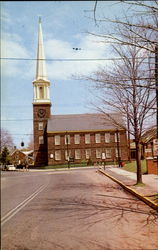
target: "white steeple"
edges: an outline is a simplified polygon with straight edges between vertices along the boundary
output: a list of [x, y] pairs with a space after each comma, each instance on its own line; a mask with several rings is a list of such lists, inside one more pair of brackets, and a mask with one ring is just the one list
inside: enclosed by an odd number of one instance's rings
[[36, 74], [36, 80], [43, 79], [41, 80], [46, 80], [47, 82], [48, 78], [47, 80], [46, 68], [45, 57], [43, 43], [43, 38], [41, 22], [41, 18], [39, 18], [39, 22], [38, 35], [38, 40], [37, 57]]
[[50, 83], [50, 82], [47, 77], [46, 70], [46, 65], [44, 52], [43, 39], [42, 29], [41, 22], [41, 18], [39, 18], [38, 37], [37, 57], [36, 70], [36, 76], [34, 82], [33, 80], [34, 90], [34, 103], [50, 103], [49, 89]]

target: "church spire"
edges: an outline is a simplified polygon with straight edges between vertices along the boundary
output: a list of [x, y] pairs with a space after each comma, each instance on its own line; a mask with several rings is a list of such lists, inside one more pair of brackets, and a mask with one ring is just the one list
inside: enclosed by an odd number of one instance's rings
[[38, 41], [37, 56], [36, 73], [36, 80], [43, 80], [48, 81], [46, 71], [46, 67], [45, 58], [43, 42], [43, 36], [41, 22], [41, 17], [39, 17], [39, 21], [38, 34]]
[[50, 89], [50, 82], [47, 78], [46, 69], [45, 57], [44, 53], [43, 38], [41, 23], [41, 18], [39, 18], [38, 37], [37, 57], [36, 72], [36, 76], [34, 82], [33, 80], [34, 91], [34, 95], [33, 99], [34, 99], [33, 103], [51, 103], [50, 100], [49, 87]]

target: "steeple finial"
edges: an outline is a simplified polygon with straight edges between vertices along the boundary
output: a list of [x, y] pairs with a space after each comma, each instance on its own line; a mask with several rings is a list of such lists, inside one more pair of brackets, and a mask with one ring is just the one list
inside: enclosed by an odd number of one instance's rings
[[46, 72], [46, 68], [45, 57], [43, 43], [43, 38], [41, 22], [41, 17], [39, 17], [39, 21], [38, 36], [38, 41], [37, 56], [36, 73], [36, 80], [44, 80], [48, 81]]

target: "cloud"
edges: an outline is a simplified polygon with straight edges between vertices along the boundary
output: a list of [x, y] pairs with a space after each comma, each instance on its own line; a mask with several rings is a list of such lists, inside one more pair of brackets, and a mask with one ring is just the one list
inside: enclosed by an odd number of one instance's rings
[[[29, 54], [28, 50], [22, 45], [22, 41], [21, 37], [16, 34], [3, 33], [2, 35], [1, 46], [1, 57], [4, 58], [28, 58], [30, 57]], [[20, 75], [23, 76], [24, 74], [26, 78], [26, 62], [18, 60], [2, 60], [1, 68], [2, 72], [2, 76], [12, 77]]]
[[[47, 61], [46, 65], [47, 71], [48, 79], [53, 80], [67, 80], [72, 79], [72, 76], [77, 75], [86, 75], [90, 74], [95, 71], [100, 67], [104, 67], [110, 62], [98, 60], [94, 61], [84, 61], [84, 59], [102, 59], [108, 57], [108, 45], [102, 43], [101, 39], [97, 37], [93, 37], [88, 35], [81, 35], [79, 34], [74, 41], [73, 37], [71, 42], [65, 41], [58, 39], [50, 39], [48, 35], [46, 40], [44, 46], [46, 54], [46, 59], [81, 59], [81, 61]], [[1, 57], [6, 58], [31, 58], [30, 53], [27, 48], [23, 44], [23, 40], [18, 34], [3, 33], [2, 38]], [[13, 77], [19, 77], [23, 79], [29, 78], [33, 78], [35, 74], [35, 61], [11, 60], [2, 60], [2, 66], [1, 64], [2, 72], [2, 76]], [[80, 50], [72, 50], [77, 45], [72, 42], [78, 40], [77, 47], [82, 49]]]
[[1, 18], [0, 16], [1, 22], [4, 22], [8, 24], [12, 24], [10, 23], [12, 22], [10, 16], [6, 11], [2, 10], [1, 11]]
[[[96, 37], [92, 37], [88, 35], [83, 36], [82, 34], [82, 36], [78, 36], [79, 40], [77, 47], [81, 49], [82, 50], [74, 50], [72, 49], [76, 46], [72, 43], [60, 40], [52, 39], [47, 40], [45, 43], [46, 58], [51, 59], [101, 59], [105, 58], [108, 53], [108, 45], [106, 45], [102, 42], [100, 38]], [[51, 78], [55, 80], [67, 80], [72, 78], [72, 75], [84, 75], [89, 74], [98, 69], [98, 67], [102, 67], [106, 66], [107, 62], [105, 61], [92, 61], [86, 61], [80, 60], [82, 61], [56, 61], [47, 63], [48, 78]]]

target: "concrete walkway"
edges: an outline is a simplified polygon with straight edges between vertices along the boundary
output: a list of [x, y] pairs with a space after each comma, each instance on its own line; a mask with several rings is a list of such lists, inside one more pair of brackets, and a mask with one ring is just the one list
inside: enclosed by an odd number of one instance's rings
[[105, 169], [105, 171], [103, 167], [100, 168], [106, 173], [117, 179], [123, 183], [128, 186], [132, 186], [132, 189], [134, 189], [140, 193], [145, 196], [149, 196], [153, 195], [158, 194], [158, 175], [150, 174], [142, 175], [142, 177], [143, 183], [146, 185], [140, 186], [135, 186], [136, 182], [136, 177], [137, 179], [136, 173], [129, 172], [120, 168], [111, 166], [106, 166]]

